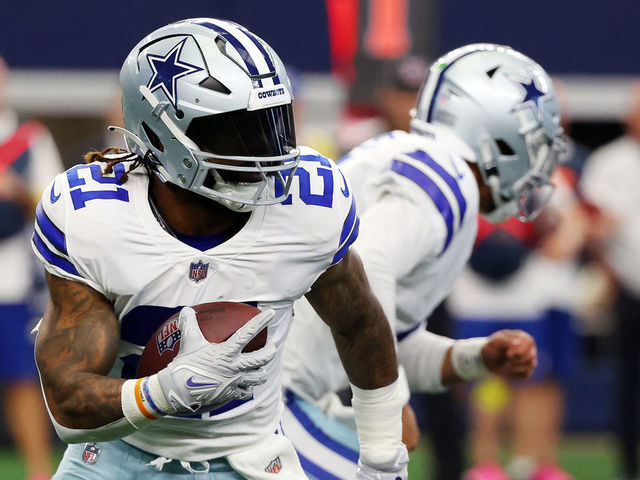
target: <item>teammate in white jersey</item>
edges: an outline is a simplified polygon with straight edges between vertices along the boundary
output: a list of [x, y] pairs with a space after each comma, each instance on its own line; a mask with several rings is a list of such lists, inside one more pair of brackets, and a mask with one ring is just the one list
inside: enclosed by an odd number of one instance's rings
[[[476, 379], [490, 371], [522, 379], [531, 375], [537, 360], [534, 340], [523, 331], [502, 330], [489, 337], [456, 341], [427, 332], [423, 326], [434, 308], [445, 298], [469, 258], [476, 236], [478, 212], [499, 223], [513, 214], [523, 220], [531, 220], [545, 204], [552, 190], [550, 179], [561, 149], [560, 117], [551, 80], [537, 63], [508, 47], [489, 44], [474, 44], [452, 51], [434, 63], [420, 93], [411, 124], [411, 133], [394, 131], [365, 142], [344, 157], [339, 166], [347, 176], [361, 216], [360, 234], [355, 246], [362, 259], [371, 285], [396, 333], [400, 363], [404, 367], [411, 392], [437, 392], [456, 382]], [[352, 420], [333, 392], [349, 387], [336, 350], [331, 346], [328, 328], [318, 325], [313, 307], [303, 299], [295, 303], [296, 319], [285, 352], [286, 409], [283, 415], [283, 432], [293, 440], [307, 474], [318, 479], [352, 478], [358, 456], [358, 445], [353, 431], [346, 428]]]
[[[305, 294], [331, 328], [353, 388], [363, 447], [358, 478], [372, 478], [380, 474], [406, 479], [407, 450], [400, 440], [402, 397], [392, 334], [382, 309], [369, 288], [359, 257], [348, 249], [357, 236], [359, 223], [350, 187], [333, 162], [295, 142], [289, 80], [278, 56], [264, 41], [236, 23], [200, 17], [171, 24], [151, 33], [131, 51], [120, 72], [127, 153], [88, 153], [87, 164], [74, 166], [48, 186], [38, 207], [33, 241], [34, 251], [46, 268], [51, 301], [38, 332], [36, 358], [52, 422], [61, 438], [70, 444], [54, 478], [190, 478], [194, 471], [202, 478], [221, 479], [306, 478], [289, 440], [280, 432], [282, 346], [291, 326], [293, 301]], [[222, 344], [209, 344], [199, 331], [193, 309], [182, 307], [220, 300], [252, 303], [263, 311]], [[133, 379], [143, 347], [160, 324], [178, 310], [181, 340], [178, 356], [159, 373], [140, 379]], [[266, 325], [268, 332], [267, 345], [255, 353], [240, 353], [244, 345]]]

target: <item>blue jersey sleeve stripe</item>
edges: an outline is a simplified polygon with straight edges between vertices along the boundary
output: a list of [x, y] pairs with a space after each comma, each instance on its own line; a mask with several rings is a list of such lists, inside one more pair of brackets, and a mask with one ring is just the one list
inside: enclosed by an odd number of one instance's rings
[[32, 237], [32, 241], [38, 251], [50, 264], [54, 265], [68, 273], [76, 276], [81, 277], [74, 265], [70, 262], [54, 253], [49, 249], [36, 232], [35, 231]]
[[391, 170], [407, 178], [415, 183], [423, 189], [432, 200], [444, 219], [447, 229], [447, 234], [444, 247], [441, 253], [445, 251], [450, 243], [453, 235], [454, 227], [454, 217], [453, 212], [446, 197], [434, 182], [425, 174], [416, 168], [408, 164], [395, 159], [391, 166]]
[[65, 235], [50, 219], [45, 213], [41, 202], [39, 202], [36, 208], [36, 221], [42, 233], [46, 238], [57, 250], [66, 255], [68, 254]]
[[338, 245], [341, 247], [345, 240], [351, 232], [353, 228], [354, 223], [356, 219], [356, 204], [355, 199], [353, 199], [351, 205], [350, 209], [343, 225]]
[[295, 396], [291, 392], [287, 392], [287, 406], [297, 420], [312, 437], [334, 452], [356, 464], [360, 455], [355, 451], [340, 443], [336, 440], [328, 435], [312, 421], [306, 413], [297, 402]]
[[351, 245], [357, 238], [359, 231], [359, 218], [356, 217], [355, 225], [349, 237], [342, 247], [338, 251], [334, 256], [332, 260], [332, 264], [339, 262], [346, 254], [348, 250]]
[[421, 150], [416, 151], [408, 154], [408, 156], [420, 161], [429, 167], [441, 177], [449, 187], [455, 196], [459, 207], [460, 217], [460, 224], [461, 224], [465, 216], [467, 204], [458, 184], [457, 180], [431, 157], [425, 152]]

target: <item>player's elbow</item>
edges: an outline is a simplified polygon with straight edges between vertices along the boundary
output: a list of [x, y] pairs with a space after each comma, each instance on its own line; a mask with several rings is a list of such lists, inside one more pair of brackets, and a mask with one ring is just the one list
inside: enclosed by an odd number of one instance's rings
[[73, 418], [79, 418], [78, 413], [74, 411], [72, 398], [50, 393], [56, 389], [44, 387], [45, 392], [44, 399], [50, 419], [56, 433], [61, 440], [68, 444], [104, 441], [110, 441], [119, 437], [100, 430], [83, 428], [80, 427], [80, 420], [74, 422]]
[[69, 444], [82, 443], [99, 441], [93, 437], [90, 432], [80, 429], [73, 429], [65, 427], [59, 424], [55, 421], [52, 421], [56, 433], [61, 440], [65, 443]]
[[[51, 416], [52, 422], [57, 435], [64, 442], [68, 444], [97, 442], [112, 441], [121, 438], [130, 432], [129, 424], [125, 421], [115, 422], [106, 426], [93, 429], [70, 428], [60, 424]], [[118, 425], [120, 423], [123, 425]]]
[[41, 372], [41, 379], [43, 387], [44, 398], [53, 424], [57, 432], [61, 439], [68, 443], [77, 443], [85, 441], [84, 437], [75, 439], [78, 434], [88, 427], [95, 427], [94, 421], [89, 420], [91, 414], [78, 406], [82, 403], [80, 397], [81, 385], [73, 374], [68, 375], [55, 379]]
[[74, 419], [80, 417], [75, 410], [76, 400], [68, 387], [61, 383], [55, 383], [47, 382], [43, 377], [43, 388], [45, 399], [52, 421], [56, 424], [63, 424], [73, 428], [76, 427]]
[[[45, 400], [51, 421], [58, 436], [64, 442], [69, 444], [96, 441], [91, 435], [91, 430], [81, 428], [73, 421], [74, 413], [71, 399], [62, 397], [58, 395], [46, 393]], [[52, 390], [45, 387], [45, 392], [49, 392]]]
[[82, 427], [81, 423], [83, 415], [78, 407], [81, 402], [79, 400], [82, 390], [82, 379], [78, 377], [77, 372], [67, 368], [62, 368], [59, 366], [54, 366], [49, 362], [42, 361], [36, 347], [36, 362], [39, 372], [45, 401], [52, 420], [56, 424], [62, 424], [72, 428]]

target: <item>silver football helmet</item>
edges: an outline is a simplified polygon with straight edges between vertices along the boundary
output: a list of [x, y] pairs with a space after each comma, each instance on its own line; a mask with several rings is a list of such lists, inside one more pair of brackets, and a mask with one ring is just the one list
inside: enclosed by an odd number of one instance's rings
[[123, 113], [125, 129], [110, 128], [123, 131], [130, 151], [151, 160], [160, 179], [213, 199], [236, 211], [246, 211], [261, 205], [278, 203], [287, 197], [289, 188], [298, 160], [299, 152], [296, 146], [292, 107], [292, 90], [283, 63], [267, 43], [243, 27], [232, 22], [208, 18], [193, 18], [173, 23], [154, 31], [133, 48], [122, 66], [120, 80], [123, 93]]
[[563, 141], [559, 107], [551, 80], [544, 70], [534, 61], [509, 47], [492, 44], [472, 44], [452, 51], [433, 63], [418, 98], [417, 107], [412, 113], [412, 130], [419, 133], [428, 131], [428, 124], [440, 124], [452, 130], [473, 149], [483, 180], [491, 189], [495, 210], [484, 215], [491, 221], [498, 223], [514, 215], [523, 220], [532, 220], [547, 203], [553, 188], [550, 178], [563, 150]]

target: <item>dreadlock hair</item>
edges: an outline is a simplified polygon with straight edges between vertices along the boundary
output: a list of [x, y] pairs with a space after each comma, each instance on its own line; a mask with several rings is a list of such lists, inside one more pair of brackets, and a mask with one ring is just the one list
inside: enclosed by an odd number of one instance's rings
[[[148, 152], [143, 158], [138, 155], [116, 147], [110, 147], [100, 151], [89, 151], [83, 156], [87, 164], [95, 162], [102, 162], [106, 163], [106, 167], [102, 173], [103, 175], [113, 173], [114, 166], [119, 163], [133, 160], [133, 162], [125, 172], [121, 176], [118, 181], [119, 185], [125, 183], [128, 179], [128, 174], [139, 167], [144, 166], [148, 172], [153, 169], [153, 161]], [[117, 158], [107, 158], [109, 154], [117, 155]]]

